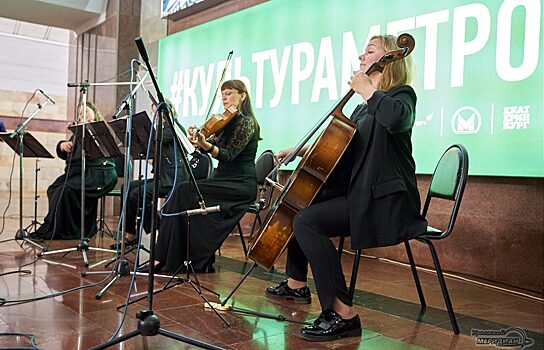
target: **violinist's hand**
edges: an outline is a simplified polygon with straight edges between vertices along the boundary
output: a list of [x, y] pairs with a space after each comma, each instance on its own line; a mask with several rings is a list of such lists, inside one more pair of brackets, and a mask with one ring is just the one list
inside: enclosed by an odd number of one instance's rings
[[188, 138], [191, 143], [196, 146], [198, 146], [199, 142], [200, 139], [204, 137], [203, 136], [199, 131], [196, 125], [192, 125], [187, 128], [188, 133]]
[[359, 94], [366, 100], [370, 99], [373, 94], [377, 89], [373, 84], [371, 79], [368, 75], [361, 71], [355, 71], [351, 81], [348, 82], [352, 89]]
[[65, 141], [60, 144], [60, 150], [66, 153], [71, 153], [73, 149], [73, 143], [70, 141]]

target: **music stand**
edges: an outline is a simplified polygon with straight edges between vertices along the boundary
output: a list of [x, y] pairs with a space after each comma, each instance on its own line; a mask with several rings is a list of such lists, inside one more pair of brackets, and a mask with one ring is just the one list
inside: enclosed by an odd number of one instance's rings
[[[96, 121], [78, 125], [73, 125], [69, 127], [78, 142], [79, 141], [85, 151], [85, 157], [91, 160], [101, 158], [119, 157], [123, 156], [112, 133], [104, 121]], [[108, 249], [93, 247], [89, 247], [89, 238], [85, 237], [84, 228], [84, 215], [81, 215], [82, 224], [81, 229], [81, 237], [80, 241], [76, 247], [57, 250], [39, 253], [38, 256], [42, 256], [59, 253], [68, 253], [74, 251], [81, 251], [84, 261], [85, 267], [89, 266], [87, 251], [89, 250], [113, 253], [116, 253], [116, 251]], [[84, 212], [84, 180], [82, 182], [82, 214]], [[85, 172], [85, 167], [82, 167], [82, 173]]]
[[0, 140], [2, 140], [12, 148], [19, 156], [20, 171], [19, 188], [19, 228], [14, 238], [5, 239], [0, 241], [1, 243], [13, 240], [22, 240], [21, 246], [26, 242], [42, 250], [42, 252], [48, 250], [30, 239], [28, 233], [23, 227], [23, 174], [23, 158], [54, 158], [36, 138], [24, 129], [24, 124], [21, 125], [15, 132], [11, 133], [4, 132], [0, 134]]

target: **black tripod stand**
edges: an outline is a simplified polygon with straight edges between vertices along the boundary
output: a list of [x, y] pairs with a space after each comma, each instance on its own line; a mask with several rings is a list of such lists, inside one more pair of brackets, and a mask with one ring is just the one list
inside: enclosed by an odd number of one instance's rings
[[[153, 310], [154, 261], [155, 255], [155, 246], [157, 223], [156, 215], [151, 215], [151, 222], [150, 245], [150, 257], [148, 285], [148, 309], [137, 312], [136, 316], [139, 320], [137, 329], [109, 341], [91, 349], [104, 349], [139, 335], [144, 336], [155, 336], [159, 334], [196, 346], [207, 349], [218, 350], [222, 348], [194, 339], [171, 332], [160, 327], [160, 320]], [[150, 73], [160, 104], [157, 113], [160, 113], [157, 123], [155, 143], [155, 159], [160, 159], [160, 141], [162, 137], [162, 127], [163, 119], [166, 120], [174, 135], [176, 134], [172, 120], [167, 116], [164, 119], [166, 109], [164, 98], [159, 88], [151, 67], [145, 47], [142, 39], [139, 37], [135, 39], [139, 51]], [[184, 151], [183, 160], [186, 169], [192, 184], [199, 197], [201, 205], [201, 210], [208, 210], [205, 205], [187, 160], [185, 152], [180, 143], [178, 138], [173, 138], [178, 147]], [[154, 180], [153, 202], [152, 209], [154, 214], [158, 206], [158, 200], [159, 182]], [[156, 164], [160, 169], [160, 161]], [[161, 172], [157, 168], [156, 173]]]
[[31, 223], [25, 228], [26, 230], [29, 234], [36, 231], [38, 227], [42, 225], [37, 219], [38, 200], [40, 196], [39, 196], [37, 191], [38, 185], [38, 174], [41, 169], [38, 167], [39, 159], [40, 158], [36, 158], [35, 165], [35, 177], [34, 198], [34, 217]]
[[25, 130], [26, 124], [50, 101], [49, 97], [43, 105], [38, 104], [38, 109], [23, 123], [18, 126], [14, 132], [10, 133], [0, 133], [0, 139], [4, 141], [19, 155], [19, 168], [20, 166], [19, 177], [19, 228], [16, 233], [14, 238], [5, 239], [0, 241], [1, 243], [13, 240], [22, 241], [21, 247], [23, 243], [27, 243], [39, 249], [43, 252], [48, 250], [30, 239], [27, 230], [23, 226], [23, 157], [48, 158], [53, 158], [53, 156], [29, 133]]

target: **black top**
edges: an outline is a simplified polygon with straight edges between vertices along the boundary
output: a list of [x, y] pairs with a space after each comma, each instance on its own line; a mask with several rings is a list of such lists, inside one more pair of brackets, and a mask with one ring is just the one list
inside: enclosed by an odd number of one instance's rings
[[[176, 181], [178, 183], [187, 179], [187, 172], [182, 161], [183, 154], [182, 150], [175, 144], [175, 140], [171, 129], [168, 125], [164, 125], [162, 136], [161, 151], [160, 173], [159, 177], [161, 186], [171, 188], [174, 184], [176, 166], [178, 170]], [[176, 121], [175, 121], [184, 133], [185, 129]]]
[[242, 115], [238, 115], [231, 120], [222, 130], [217, 136], [213, 138], [209, 141], [220, 149], [217, 158], [220, 161], [213, 177], [224, 177], [240, 175], [247, 175], [256, 176], [254, 163], [258, 145], [258, 137], [255, 122], [252, 117]]
[[346, 152], [335, 171], [335, 180], [344, 176], [344, 180], [334, 182], [348, 184], [343, 187], [347, 192], [350, 209], [350, 227], [353, 249], [393, 245], [422, 234], [426, 231], [427, 222], [420, 214], [421, 204], [415, 174], [415, 164], [412, 154], [411, 135], [415, 117], [416, 94], [410, 86], [398, 86], [386, 92], [376, 91], [366, 104], [359, 105], [354, 111], [350, 119], [357, 124], [357, 130]]
[[[71, 163], [72, 168], [81, 165], [81, 142], [73, 137], [69, 141], [73, 142], [73, 148], [71, 153], [63, 152], [60, 147], [61, 143], [68, 142], [65, 140], [59, 141], [56, 147], [56, 152], [58, 157], [66, 161], [66, 164]], [[88, 167], [102, 166], [106, 165], [109, 167], [114, 167], [115, 169], [115, 164], [111, 160], [107, 160], [103, 158], [98, 158], [93, 160], [86, 158], [85, 164], [87, 168]]]

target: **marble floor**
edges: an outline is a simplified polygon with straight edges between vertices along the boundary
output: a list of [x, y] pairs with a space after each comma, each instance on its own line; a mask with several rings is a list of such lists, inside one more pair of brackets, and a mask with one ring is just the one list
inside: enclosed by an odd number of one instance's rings
[[[305, 305], [270, 300], [264, 297], [263, 289], [282, 280], [285, 262], [282, 256], [272, 272], [256, 268], [230, 300], [233, 310], [219, 311], [220, 317], [208, 308], [195, 287], [186, 281], [156, 294], [152, 299], [153, 311], [160, 321], [161, 333], [152, 337], [138, 335], [109, 348], [114, 349], [195, 349], [194, 341], [227, 349], [465, 349], [497, 348], [493, 345], [477, 345], [474, 330], [508, 330], [510, 336], [525, 336], [525, 343], [536, 349], [544, 349], [544, 305], [540, 295], [525, 296], [449, 277], [447, 282], [461, 332], [457, 337], [453, 334], [436, 277], [433, 273], [421, 271], [420, 276], [428, 307], [421, 311], [409, 267], [368, 257], [362, 259], [354, 302], [364, 327], [362, 337], [322, 343], [308, 342], [296, 336], [302, 322], [313, 320], [320, 311], [317, 295], [313, 294], [313, 304]], [[123, 276], [97, 300], [96, 295], [112, 278], [110, 265], [108, 270], [103, 263], [90, 269], [84, 267], [82, 252], [75, 251], [66, 255], [59, 253], [37, 259], [36, 250], [25, 244], [21, 247], [14, 240], [0, 244], [0, 349], [31, 348], [33, 341], [39, 349], [88, 349], [108, 341], [115, 334], [126, 334], [138, 330], [137, 312], [148, 309], [150, 301], [146, 298], [131, 305], [123, 312], [127, 294], [143, 295], [148, 289], [148, 276]], [[201, 285], [225, 298], [252, 264], [244, 258], [238, 235], [232, 235], [223, 246], [215, 264], [216, 272], [211, 274], [198, 274], [197, 278]], [[19, 222], [13, 216], [7, 219], [1, 239], [13, 237]], [[76, 247], [78, 241], [43, 242], [50, 250]], [[91, 264], [110, 258], [112, 254], [90, 250], [88, 256]], [[353, 256], [346, 251], [343, 262], [346, 279], [350, 276]], [[108, 247], [112, 239], [95, 237], [91, 242], [91, 247]], [[154, 282], [154, 289], [163, 288], [170, 279], [158, 276]], [[215, 295], [202, 288], [204, 298], [214, 302], [221, 300]], [[281, 320], [244, 313], [248, 310], [286, 319]], [[105, 271], [101, 274], [81, 276], [85, 271]], [[132, 262], [135, 256], [131, 253], [126, 256]]]

